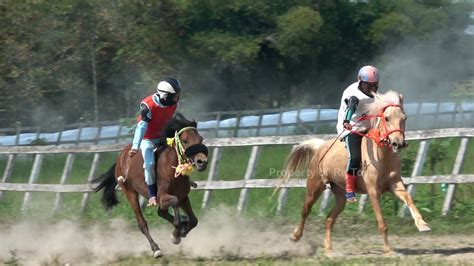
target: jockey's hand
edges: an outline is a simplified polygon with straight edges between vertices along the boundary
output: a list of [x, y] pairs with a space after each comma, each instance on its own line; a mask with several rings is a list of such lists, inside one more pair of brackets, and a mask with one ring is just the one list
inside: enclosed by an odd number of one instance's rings
[[352, 131], [352, 126], [349, 122], [345, 122], [343, 125], [343, 128], [350, 131], [351, 129]]
[[139, 151], [136, 149], [130, 149], [129, 154], [130, 157], [132, 157]]

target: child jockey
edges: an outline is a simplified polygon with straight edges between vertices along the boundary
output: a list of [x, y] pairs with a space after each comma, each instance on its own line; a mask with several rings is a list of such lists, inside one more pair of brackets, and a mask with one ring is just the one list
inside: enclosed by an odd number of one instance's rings
[[361, 166], [361, 148], [362, 136], [352, 132], [355, 131], [364, 133], [369, 129], [370, 125], [368, 120], [358, 120], [365, 115], [366, 105], [373, 102], [374, 94], [378, 91], [379, 79], [378, 70], [372, 66], [363, 66], [358, 73], [358, 81], [352, 84], [344, 90], [338, 115], [337, 131], [341, 139], [345, 140], [346, 147], [349, 152], [349, 160], [345, 179], [346, 183], [346, 200], [349, 202], [356, 202], [355, 187], [356, 179]]
[[144, 173], [145, 179], [148, 189], [149, 197], [148, 206], [157, 206], [157, 187], [154, 175], [154, 165], [155, 161], [153, 149], [159, 144], [160, 135], [166, 125], [172, 118], [176, 110], [180, 95], [181, 89], [181, 84], [176, 78], [165, 78], [158, 83], [157, 88], [157, 92], [147, 97], [141, 101], [139, 121], [136, 128], [129, 156], [132, 157], [137, 153], [140, 147], [144, 162]]

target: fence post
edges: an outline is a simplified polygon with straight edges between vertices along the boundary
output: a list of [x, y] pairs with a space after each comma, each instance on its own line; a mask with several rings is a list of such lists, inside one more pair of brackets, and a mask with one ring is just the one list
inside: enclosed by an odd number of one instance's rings
[[101, 126], [103, 125], [100, 125], [96, 124], [97, 128], [97, 133], [95, 141], [96, 146], [98, 144], [99, 144], [101, 132], [103, 127]]
[[119, 143], [121, 138], [121, 131], [123, 126], [122, 123], [120, 123], [118, 128], [117, 135], [115, 143]]
[[[245, 173], [244, 180], [249, 180], [253, 178], [255, 174], [256, 164], [257, 163], [260, 151], [260, 146], [253, 146], [251, 152], [247, 166], [247, 168]], [[249, 188], [244, 188], [240, 190], [240, 195], [238, 203], [237, 210], [239, 214], [242, 213], [242, 212], [245, 207], [247, 200], [248, 192]]]
[[78, 131], [76, 138], [76, 145], [80, 145], [79, 144], [81, 141], [81, 137], [83, 126], [82, 118], [83, 119], [81, 116], [80, 121]]
[[[220, 159], [221, 155], [221, 149], [220, 147], [216, 147], [213, 149], [211, 163], [209, 169], [208, 178], [208, 182], [215, 180], [215, 179], [217, 175], [218, 167], [218, 163]], [[208, 189], [210, 190], [205, 190], [201, 207], [204, 210], [207, 206], [211, 196], [212, 190]]]
[[16, 131], [15, 146], [18, 146], [20, 142], [21, 128], [21, 122], [17, 121], [19, 122], [16, 122]]
[[[439, 100], [436, 107], [435, 117], [435, 121], [434, 125], [438, 125], [439, 117], [439, 111], [441, 106], [441, 102]], [[456, 110], [453, 111], [456, 112]]]
[[[454, 166], [452, 172], [453, 176], [459, 174], [461, 169], [465, 154], [469, 138], [462, 138], [461, 141], [455, 161]], [[442, 216], [446, 216], [450, 210], [452, 203], [454, 195], [456, 185], [454, 184], [449, 184], [448, 187], [443, 206], [442, 211]]]
[[[277, 214], [281, 214], [284, 206], [286, 204], [288, 196], [288, 193], [289, 189], [287, 188], [281, 188], [279, 193], [277, 205]], [[293, 145], [291, 151], [292, 151], [299, 145]]]
[[321, 123], [320, 121], [321, 109], [321, 105], [317, 105], [317, 110], [315, 122], [315, 128], [314, 133], [317, 133], [318, 128]]
[[280, 107], [279, 112], [279, 116], [276, 132], [276, 136], [279, 136], [280, 134], [280, 130], [282, 122], [282, 114], [283, 116], [282, 111]]
[[331, 189], [327, 187], [326, 188], [323, 193], [323, 197], [320, 205], [319, 216], [324, 216], [324, 212], [328, 206], [329, 198], [331, 195]]
[[[13, 168], [15, 159], [16, 159], [16, 154], [9, 154], [5, 170], [4, 171], [3, 176], [1, 181], [2, 183], [6, 183], [10, 177], [12, 173]], [[3, 196], [3, 191], [0, 191], [0, 200], [2, 200]]]
[[261, 109], [259, 112], [259, 118], [257, 126], [256, 136], [260, 136], [260, 132], [262, 124], [263, 118], [264, 113], [263, 112]]
[[41, 131], [41, 126], [37, 126], [36, 132], [36, 136], [35, 140], [39, 140], [40, 139]]
[[[67, 155], [67, 156], [65, 164], [61, 178], [60, 183], [61, 185], [65, 184], [68, 178], [70, 177], [74, 160], [76, 155], [71, 153]], [[56, 193], [56, 196], [54, 205], [53, 209], [53, 213], [57, 213], [58, 210], [62, 207], [63, 197], [63, 193], [58, 192], [60, 193]]]
[[[415, 114], [414, 118], [413, 122], [414, 120], [414, 125], [418, 125], [418, 122], [421, 110], [422, 104], [422, 102], [419, 102], [417, 106], [416, 114]], [[419, 128], [415, 128], [417, 129], [420, 130], [418, 129], [423, 129], [423, 127]]]
[[[93, 159], [89, 173], [88, 178], [88, 184], [94, 178], [100, 159], [100, 153], [95, 153]], [[81, 205], [81, 213], [84, 213], [87, 207], [87, 205], [90, 194], [91, 193], [87, 192], [83, 194], [83, 197]]]
[[242, 114], [243, 113], [239, 111], [237, 115], [237, 119], [234, 133], [234, 137], [238, 137], [238, 135], [240, 124]]
[[56, 145], [60, 145], [60, 143], [63, 131], [65, 127], [65, 124], [63, 116], [59, 116], [60, 124], [60, 130], [58, 132], [58, 137], [56, 143]]
[[218, 112], [216, 116], [216, 122], [215, 133], [215, 137], [218, 138], [219, 136], [220, 123], [221, 117], [221, 112]]
[[453, 110], [452, 127], [455, 127], [456, 125], [456, 120], [458, 109], [458, 103], [460, 102], [456, 101], [455, 104], [454, 110]]
[[[419, 147], [416, 158], [411, 175], [411, 177], [419, 176], [420, 175], [423, 168], [424, 163], [426, 159], [426, 156], [429, 148], [429, 144], [430, 144], [429, 140], [424, 140], [420, 141]], [[407, 215], [408, 213], [407, 205], [405, 204], [400, 208], [399, 213], [399, 217], [403, 217]], [[414, 184], [410, 184], [407, 188], [407, 192], [412, 196], [410, 197], [414, 197], [415, 193], [415, 186]]]
[[[36, 154], [30, 175], [28, 184], [33, 184], [37, 181], [41, 168], [44, 156], [44, 154]], [[26, 192], [24, 196], [24, 197], [21, 209], [22, 212], [26, 212], [29, 202], [31, 198], [31, 192]]]
[[[303, 130], [302, 123], [300, 119], [301, 108], [298, 108], [296, 116], [296, 121], [294, 134], [300, 134]], [[301, 128], [301, 131], [300, 130]]]

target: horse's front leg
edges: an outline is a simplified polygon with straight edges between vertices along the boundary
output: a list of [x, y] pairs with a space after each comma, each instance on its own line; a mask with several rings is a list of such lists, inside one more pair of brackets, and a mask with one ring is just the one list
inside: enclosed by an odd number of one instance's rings
[[416, 226], [420, 232], [430, 231], [431, 230], [427, 223], [424, 221], [422, 217], [414, 203], [410, 195], [406, 190], [401, 178], [400, 179], [400, 180], [393, 185], [392, 185], [391, 189], [393, 193], [407, 205], [414, 220]]
[[[172, 224], [176, 227], [179, 226], [180, 222], [178, 211], [178, 205], [179, 201], [177, 197], [169, 194], [164, 194], [159, 197], [159, 202], [158, 215], [166, 220]], [[173, 215], [171, 215], [168, 211], [169, 208], [173, 208]]]
[[[179, 201], [177, 197], [169, 194], [165, 194], [160, 196], [160, 206], [158, 210], [158, 215], [173, 224], [175, 228], [172, 234], [172, 240], [174, 244], [179, 244], [181, 240], [180, 235], [181, 220], [180, 218], [179, 211], [178, 207]], [[169, 214], [168, 209], [171, 207], [173, 210], [173, 215]]]
[[179, 205], [184, 212], [188, 216], [189, 220], [182, 228], [181, 233], [181, 237], [186, 237], [186, 236], [189, 232], [190, 231], [197, 226], [198, 222], [198, 220], [194, 213], [188, 196], [181, 201]]
[[392, 251], [391, 247], [389, 246], [388, 239], [387, 231], [388, 229], [385, 223], [382, 213], [379, 200], [380, 198], [380, 193], [373, 187], [369, 188], [368, 187], [368, 192], [373, 210], [377, 221], [379, 231], [383, 239], [384, 243], [384, 253], [388, 253]]
[[139, 228], [144, 235], [145, 235], [149, 242], [151, 248], [154, 254], [153, 254], [155, 258], [162, 256], [162, 253], [158, 245], [152, 238], [149, 232], [148, 228], [147, 223], [142, 214], [139, 203], [138, 196], [137, 192], [133, 190], [126, 186], [122, 185], [121, 187], [122, 187], [123, 192], [126, 196], [131, 206], [136, 217], [137, 223]]

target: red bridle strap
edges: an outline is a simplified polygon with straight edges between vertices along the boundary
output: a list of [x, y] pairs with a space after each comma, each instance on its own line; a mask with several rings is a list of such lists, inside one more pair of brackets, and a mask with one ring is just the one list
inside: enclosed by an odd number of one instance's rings
[[359, 119], [358, 122], [360, 121], [369, 120], [375, 118], [380, 118], [382, 125], [382, 129], [378, 128], [371, 128], [367, 134], [355, 131], [351, 131], [351, 132], [361, 136], [366, 137], [373, 140], [378, 146], [386, 146], [390, 147], [391, 146], [389, 138], [389, 134], [390, 135], [395, 132], [401, 132], [405, 136], [404, 130], [399, 129], [389, 130], [386, 122], [384, 114], [385, 110], [389, 107], [398, 107], [403, 110], [402, 106], [398, 104], [390, 104], [385, 106], [378, 115], [365, 116]]

